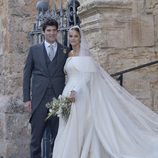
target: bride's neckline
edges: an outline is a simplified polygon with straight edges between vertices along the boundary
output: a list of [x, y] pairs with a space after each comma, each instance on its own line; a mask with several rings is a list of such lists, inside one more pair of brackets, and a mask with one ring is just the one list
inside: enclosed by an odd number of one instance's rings
[[76, 60], [81, 58], [82, 59], [83, 58], [88, 57], [90, 56], [71, 56], [67, 57], [67, 59], [68, 61], [72, 59], [72, 60], [75, 59], [73, 60], [77, 59]]
[[77, 58], [82, 56], [70, 56], [66, 59]]
[[70, 52], [71, 56], [79, 56], [79, 52], [81, 52], [79, 50], [81, 49], [76, 50], [78, 49], [74, 50], [71, 50]]

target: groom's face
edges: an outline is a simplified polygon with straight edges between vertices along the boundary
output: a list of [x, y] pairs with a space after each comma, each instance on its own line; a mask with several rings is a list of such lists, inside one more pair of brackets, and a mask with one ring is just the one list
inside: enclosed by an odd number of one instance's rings
[[45, 40], [49, 43], [54, 43], [56, 41], [57, 37], [58, 30], [57, 30], [56, 26], [47, 26], [44, 32]]

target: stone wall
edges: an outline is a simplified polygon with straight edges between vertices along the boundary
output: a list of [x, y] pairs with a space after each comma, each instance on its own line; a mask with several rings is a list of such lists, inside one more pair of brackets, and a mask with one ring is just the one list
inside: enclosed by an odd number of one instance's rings
[[[18, 87], [19, 88], [20, 88], [22, 84], [21, 80], [23, 65], [26, 53], [27, 53], [28, 45], [28, 32], [33, 29], [32, 28], [33, 22], [35, 18], [34, 13], [35, 15], [35, 2], [31, 0], [26, 0], [28, 1], [22, 0], [6, 0], [8, 1], [4, 1], [4, 5], [7, 5], [3, 8], [7, 11], [2, 17], [2, 21], [6, 23], [2, 26], [4, 30], [3, 33], [4, 40], [3, 44], [4, 44], [2, 49], [3, 59], [3, 70], [2, 70], [4, 77], [4, 82], [3, 84], [4, 86], [2, 94], [7, 95], [14, 94]], [[7, 14], [7, 19], [6, 17]]]
[[0, 157], [7, 158], [23, 158], [21, 157], [29, 158], [29, 151], [30, 129], [28, 123], [29, 114], [25, 110], [23, 107], [22, 96], [22, 73], [24, 61], [28, 50], [28, 40], [27, 36], [29, 31], [32, 30], [33, 23], [35, 19], [35, 0], [0, 0], [0, 26], [1, 30], [0, 35]]
[[[157, 13], [157, 5], [156, 0], [116, 0], [99, 0], [95, 1], [91, 0], [84, 0], [82, 6], [80, 7], [79, 14], [82, 21], [82, 28], [85, 33], [91, 49], [92, 53], [97, 61], [111, 74], [120, 71], [153, 61], [158, 60], [157, 41], [157, 37], [158, 31], [157, 26], [158, 22]], [[153, 66], [152, 66], [128, 73], [124, 75], [124, 81], [123, 85], [130, 93], [134, 95], [145, 104], [152, 109], [156, 111], [158, 110], [158, 88], [157, 90], [158, 82], [158, 64]]]

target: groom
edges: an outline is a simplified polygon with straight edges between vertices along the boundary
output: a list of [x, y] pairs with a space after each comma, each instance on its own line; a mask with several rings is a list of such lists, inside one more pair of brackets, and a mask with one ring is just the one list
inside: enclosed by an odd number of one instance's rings
[[[58, 97], [62, 93], [65, 83], [65, 76], [63, 70], [67, 57], [67, 51], [61, 44], [57, 42], [58, 26], [58, 22], [53, 19], [47, 19], [42, 26], [43, 31], [45, 39], [43, 43], [35, 45], [30, 48], [28, 56], [25, 63], [23, 79], [23, 100], [25, 103], [25, 105], [31, 113], [30, 124], [31, 122], [31, 142], [30, 146], [31, 158], [41, 158], [41, 142], [46, 125], [50, 127], [53, 140], [55, 139], [57, 133], [58, 127], [58, 118], [54, 117], [50, 119], [46, 122], [45, 119], [47, 115], [48, 110], [45, 105], [46, 103], [51, 101], [53, 97]], [[31, 94], [29, 93], [31, 89]]]

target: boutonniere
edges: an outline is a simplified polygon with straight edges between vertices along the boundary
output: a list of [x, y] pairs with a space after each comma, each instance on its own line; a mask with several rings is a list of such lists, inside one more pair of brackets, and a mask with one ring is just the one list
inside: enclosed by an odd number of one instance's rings
[[63, 50], [64, 55], [65, 54], [67, 53], [67, 52], [65, 48]]

